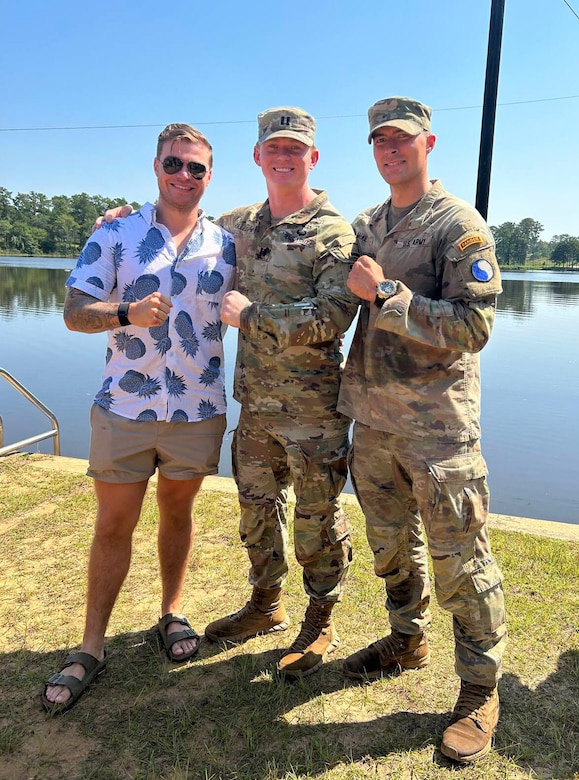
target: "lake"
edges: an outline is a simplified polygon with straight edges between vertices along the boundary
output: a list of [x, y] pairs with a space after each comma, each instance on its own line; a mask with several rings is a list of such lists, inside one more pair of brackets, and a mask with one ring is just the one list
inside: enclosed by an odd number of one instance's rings
[[[491, 512], [579, 524], [579, 491], [576, 486], [579, 425], [579, 273], [535, 272], [503, 272], [504, 292], [500, 297], [494, 334], [481, 354], [483, 409], [482, 413], [483, 451], [490, 471]], [[100, 386], [107, 335], [68, 332], [62, 320], [65, 280], [75, 261], [68, 259], [20, 258], [0, 257], [0, 323], [2, 330], [0, 365], [39, 398], [59, 419], [62, 456], [88, 458], [89, 412], [94, 394]], [[10, 444], [51, 428], [47, 419], [0, 377], [0, 413], [4, 428], [4, 444]], [[228, 430], [222, 451], [220, 474], [231, 475], [229, 446], [240, 408], [231, 397], [237, 333], [229, 328], [224, 338], [229, 405]], [[53, 453], [52, 439], [28, 447], [29, 451]], [[351, 330], [344, 341], [349, 347]]]

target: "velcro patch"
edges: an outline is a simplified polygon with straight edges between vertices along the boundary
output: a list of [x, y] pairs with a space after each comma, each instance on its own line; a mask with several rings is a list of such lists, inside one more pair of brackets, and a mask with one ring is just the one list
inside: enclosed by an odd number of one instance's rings
[[494, 276], [494, 269], [491, 263], [485, 259], [478, 259], [471, 265], [471, 272], [473, 277], [480, 282], [489, 282]]
[[469, 247], [476, 244], [482, 244], [486, 243], [486, 239], [482, 235], [478, 234], [474, 234], [466, 237], [458, 243], [458, 247], [461, 252], [463, 252]]

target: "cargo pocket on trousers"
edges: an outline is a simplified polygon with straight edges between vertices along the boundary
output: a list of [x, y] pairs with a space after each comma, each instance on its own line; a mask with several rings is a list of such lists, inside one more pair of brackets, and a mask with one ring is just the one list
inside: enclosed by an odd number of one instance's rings
[[488, 470], [482, 454], [478, 452], [473, 454], [457, 455], [444, 459], [426, 461], [431, 476], [429, 501], [432, 514], [432, 530], [445, 529], [447, 533], [455, 530], [461, 534], [474, 532], [483, 526], [488, 512], [489, 492], [486, 479]]
[[299, 485], [294, 486], [307, 504], [322, 506], [336, 500], [345, 486], [347, 475], [347, 459], [349, 444], [347, 436], [341, 435], [325, 439], [302, 441], [298, 443], [300, 454], [300, 468]]
[[331, 546], [333, 546], [350, 536], [352, 529], [350, 524], [344, 512], [341, 511], [329, 521], [325, 529], [328, 540]]
[[465, 571], [470, 576], [476, 595], [470, 602], [471, 621], [475, 624], [480, 625], [483, 636], [494, 632], [506, 622], [506, 618], [502, 585], [502, 574], [495, 560], [492, 558], [485, 561], [478, 561], [472, 560], [464, 566]]

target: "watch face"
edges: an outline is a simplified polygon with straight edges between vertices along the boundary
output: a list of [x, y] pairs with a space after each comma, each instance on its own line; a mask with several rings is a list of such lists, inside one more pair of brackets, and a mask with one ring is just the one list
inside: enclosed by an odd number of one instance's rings
[[393, 295], [396, 291], [397, 287], [396, 283], [391, 280], [384, 280], [386, 281], [379, 282], [377, 286], [377, 294], [381, 297], [385, 297]]

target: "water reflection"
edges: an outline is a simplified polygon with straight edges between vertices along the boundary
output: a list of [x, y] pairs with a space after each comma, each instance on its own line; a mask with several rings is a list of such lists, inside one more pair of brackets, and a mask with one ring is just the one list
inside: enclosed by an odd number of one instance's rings
[[[504, 292], [499, 298], [495, 333], [481, 355], [483, 404], [482, 415], [483, 451], [490, 470], [491, 510], [499, 513], [579, 523], [579, 496], [576, 490], [576, 443], [579, 436], [579, 425], [576, 412], [579, 404], [579, 273], [504, 273], [503, 280]], [[70, 259], [0, 259], [0, 318], [2, 325], [0, 364], [35, 394], [57, 415], [61, 428], [61, 454], [86, 459], [89, 439], [89, 411], [104, 363], [106, 334], [87, 334], [68, 332], [62, 320], [65, 285], [72, 263]], [[0, 414], [4, 423], [5, 444], [17, 441], [46, 429], [45, 419], [6, 383], [0, 380]], [[224, 343], [227, 370], [228, 428], [219, 469], [224, 476], [231, 473], [229, 446], [238, 415], [238, 404], [230, 398], [237, 333], [229, 328]], [[39, 452], [53, 452], [50, 441], [34, 445]], [[346, 352], [351, 339], [351, 331], [345, 338]]]
[[44, 268], [10, 267], [5, 265], [0, 267], [0, 318], [13, 318], [20, 312], [24, 311], [31, 316], [62, 311], [65, 293], [64, 286], [68, 273], [64, 270]]
[[[19, 257], [16, 265], [8, 258], [0, 258], [0, 316], [9, 315], [21, 310], [30, 310], [30, 314], [37, 310], [54, 312], [62, 310], [65, 293], [64, 284], [68, 276], [71, 263], [70, 259], [52, 261], [57, 267], [30, 267], [22, 265], [27, 259]], [[532, 274], [512, 273], [506, 272], [503, 276], [503, 292], [498, 301], [498, 310], [515, 314], [532, 315], [536, 310], [538, 303], [547, 301], [559, 305], [572, 307], [577, 305], [579, 297], [579, 274], [552, 273], [552, 276], [560, 277], [555, 281], [546, 279], [544, 271], [540, 277]]]
[[498, 310], [526, 316], [535, 314], [539, 302], [545, 302], [572, 307], [577, 305], [579, 297], [579, 285], [578, 280], [550, 281], [531, 279], [513, 279], [507, 274], [503, 281], [503, 292], [498, 301]]

